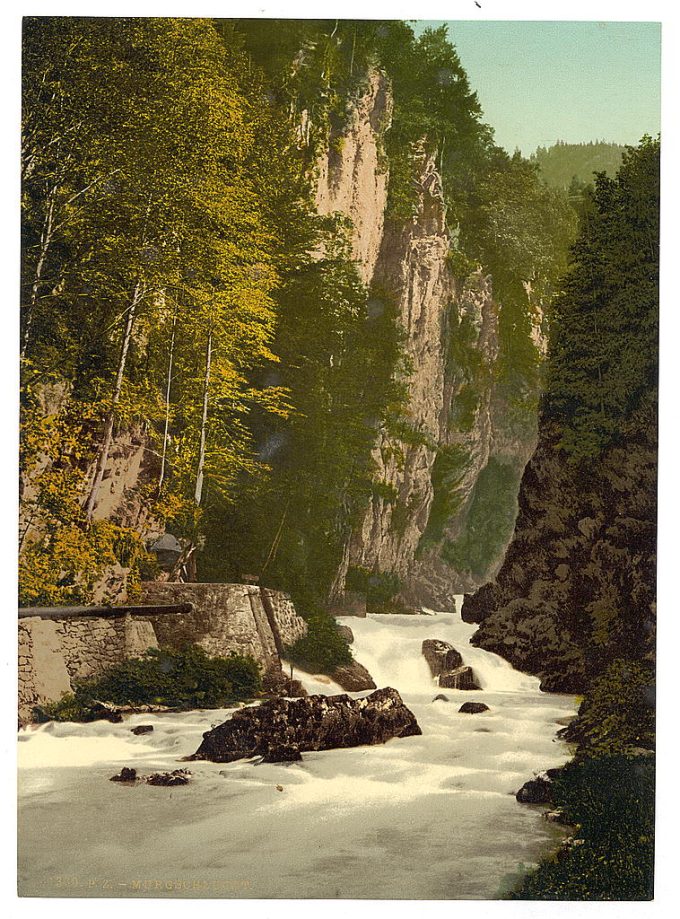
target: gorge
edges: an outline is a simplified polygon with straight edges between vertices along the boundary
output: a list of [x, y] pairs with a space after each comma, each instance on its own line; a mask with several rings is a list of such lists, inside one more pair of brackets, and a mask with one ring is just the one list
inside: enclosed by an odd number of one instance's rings
[[[531, 161], [497, 147], [445, 27], [417, 33], [402, 21], [27, 18], [24, 25], [24, 101], [20, 566], [21, 765], [21, 883], [24, 894], [115, 895], [485, 898], [646, 899], [652, 894], [659, 140], [616, 151], [617, 174], [548, 185], [538, 159], [560, 174], [560, 145]], [[239, 703], [268, 705], [285, 735], [284, 712], [296, 712], [294, 672], [310, 693], [351, 695], [353, 712], [370, 687], [398, 692], [423, 731], [385, 744], [319, 751], [306, 735], [302, 762], [193, 762], [169, 806], [167, 788], [105, 781], [122, 768], [172, 772]], [[560, 846], [568, 831], [513, 798], [532, 773], [561, 766], [550, 805], [579, 832], [578, 845]], [[82, 701], [126, 706], [141, 685], [147, 708], [117, 724], [76, 724]], [[421, 649], [423, 641], [450, 643], [450, 661], [436, 683]], [[58, 609], [96, 606], [107, 614], [72, 623]], [[63, 869], [60, 839], [84, 841]], [[176, 614], [142, 615], [146, 603], [176, 607]], [[202, 681], [213, 667], [222, 674], [219, 693]], [[253, 863], [252, 852], [267, 837], [269, 859]], [[57, 681], [34, 677], [58, 658]], [[103, 812], [109, 837], [97, 835]]]

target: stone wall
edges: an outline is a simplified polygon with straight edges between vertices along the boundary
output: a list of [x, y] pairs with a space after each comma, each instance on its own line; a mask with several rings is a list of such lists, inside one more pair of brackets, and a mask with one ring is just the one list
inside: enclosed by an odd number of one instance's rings
[[58, 700], [63, 694], [72, 690], [73, 681], [99, 675], [108, 668], [129, 658], [139, 656], [150, 647], [159, 647], [153, 627], [149, 621], [128, 615], [45, 619], [38, 616], [19, 620], [19, 716], [21, 721], [31, 721], [33, 706], [41, 702]]
[[265, 672], [280, 671], [280, 656], [285, 646], [293, 643], [306, 634], [308, 625], [297, 614], [289, 597], [276, 591], [242, 584], [176, 584], [149, 582], [142, 585], [143, 603], [159, 605], [187, 602], [193, 605], [191, 612], [136, 615], [126, 613], [75, 617], [66, 613], [63, 618], [44, 618], [33, 616], [19, 620], [19, 717], [22, 722], [31, 721], [33, 706], [41, 702], [57, 700], [72, 689], [74, 680], [98, 676], [108, 668], [127, 659], [140, 656], [146, 649], [162, 645], [177, 648], [187, 644], [198, 644], [211, 656], [224, 656], [231, 652], [252, 656]]

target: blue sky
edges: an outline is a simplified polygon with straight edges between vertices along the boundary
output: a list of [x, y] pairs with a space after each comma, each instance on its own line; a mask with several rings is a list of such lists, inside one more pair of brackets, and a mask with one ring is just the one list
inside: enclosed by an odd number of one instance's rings
[[[452, 40], [484, 111], [484, 120], [495, 129], [496, 142], [511, 152], [518, 146], [526, 156], [540, 145], [550, 145], [560, 139], [571, 143], [599, 139], [621, 143], [636, 143], [645, 132], [654, 135], [660, 130], [660, 27], [659, 23], [621, 22], [595, 22], [459, 21], [446, 23]], [[413, 24], [418, 33], [428, 25], [439, 26], [442, 21], [420, 21]]]

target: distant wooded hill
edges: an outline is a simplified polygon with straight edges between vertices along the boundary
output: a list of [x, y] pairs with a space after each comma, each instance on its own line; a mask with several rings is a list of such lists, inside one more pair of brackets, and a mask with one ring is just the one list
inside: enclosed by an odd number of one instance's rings
[[615, 175], [620, 165], [625, 147], [622, 145], [600, 141], [576, 144], [570, 144], [560, 141], [549, 148], [538, 147], [535, 153], [531, 155], [530, 160], [538, 164], [545, 182], [551, 187], [568, 188], [575, 177], [579, 183], [589, 184], [593, 182], [593, 172], [606, 172], [611, 176]]

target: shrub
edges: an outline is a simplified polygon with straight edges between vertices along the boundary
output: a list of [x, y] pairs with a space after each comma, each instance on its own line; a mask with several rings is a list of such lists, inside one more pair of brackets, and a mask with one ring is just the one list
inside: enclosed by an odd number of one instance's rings
[[352, 655], [346, 640], [340, 634], [334, 619], [327, 613], [319, 611], [306, 618], [309, 633], [293, 645], [286, 649], [286, 657], [304, 670], [314, 672], [330, 673], [338, 666], [349, 664], [353, 660]]
[[525, 878], [519, 888], [509, 895], [509, 899], [546, 900], [647, 900], [653, 897], [654, 825], [654, 755], [630, 756], [617, 755], [586, 759], [570, 763], [562, 769], [553, 783], [552, 803], [563, 811], [566, 821], [577, 826], [578, 846], [562, 849]]
[[203, 649], [197, 646], [189, 646], [180, 650], [165, 648], [148, 650], [142, 657], [128, 660], [111, 668], [100, 677], [78, 682], [72, 694], [66, 694], [58, 702], [41, 706], [35, 710], [39, 720], [78, 721], [93, 720], [92, 709], [95, 699], [120, 705], [131, 704], [163, 705], [184, 710], [199, 708], [217, 708], [241, 699], [254, 698], [262, 689], [258, 664], [251, 658], [231, 653], [228, 657], [209, 657]]
[[619, 659], [612, 662], [602, 674], [594, 681], [579, 708], [577, 717], [563, 732], [564, 739], [578, 744], [577, 753], [593, 757], [627, 752], [634, 748], [653, 749], [655, 733], [654, 672], [652, 663], [630, 661]]

